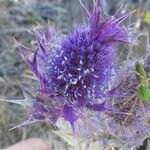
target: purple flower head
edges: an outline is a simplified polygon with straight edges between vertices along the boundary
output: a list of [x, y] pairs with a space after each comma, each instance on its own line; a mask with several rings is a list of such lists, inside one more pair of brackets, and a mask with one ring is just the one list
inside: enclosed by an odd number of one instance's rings
[[[138, 90], [139, 85], [140, 87], [137, 77], [136, 67], [137, 62], [143, 64], [146, 75], [148, 80], [149, 80], [150, 70], [149, 60], [150, 56], [150, 51], [149, 47], [147, 48], [146, 57], [144, 58], [137, 59], [133, 58], [132, 60], [128, 60], [126, 61], [116, 68], [113, 81], [112, 81], [111, 85], [111, 89], [112, 90], [107, 93], [109, 97], [106, 101], [105, 106], [106, 107], [113, 109], [115, 109], [121, 112], [126, 112], [126, 115], [124, 114], [115, 113], [111, 114], [112, 113], [91, 114], [89, 118], [89, 115], [86, 120], [86, 124], [88, 124], [89, 131], [88, 132], [90, 131], [89, 135], [94, 134], [94, 133], [98, 135], [97, 139], [104, 144], [108, 146], [108, 143], [117, 147], [122, 147], [122, 148], [126, 147], [126, 149], [132, 149], [136, 148], [141, 145], [145, 139], [149, 137], [150, 121], [149, 123], [150, 117], [150, 102], [149, 100], [145, 101], [139, 97]], [[149, 83], [148, 82], [148, 87], [150, 87]]]
[[[104, 19], [101, 12], [100, 4], [99, 0], [93, 0], [93, 10], [90, 12], [84, 7], [87, 13], [87, 24], [75, 28], [70, 34], [66, 36], [61, 34], [57, 34], [56, 32], [49, 29], [39, 29], [34, 31], [36, 45], [35, 49], [28, 49], [21, 46], [19, 49], [20, 54], [31, 71], [35, 74], [38, 79], [39, 83], [35, 96], [35, 100], [31, 108], [31, 115], [32, 120], [48, 120], [55, 124], [59, 117], [62, 117], [66, 120], [70, 122], [72, 126], [76, 120], [79, 116], [81, 111], [85, 108], [95, 111], [106, 111], [105, 103], [100, 100], [104, 93], [108, 83], [108, 81], [111, 77], [112, 71], [114, 66], [115, 46], [118, 42], [126, 43], [130, 42], [129, 32], [127, 28], [121, 24], [130, 14], [130, 13], [118, 18], [114, 15]], [[31, 51], [29, 56], [27, 51]]]

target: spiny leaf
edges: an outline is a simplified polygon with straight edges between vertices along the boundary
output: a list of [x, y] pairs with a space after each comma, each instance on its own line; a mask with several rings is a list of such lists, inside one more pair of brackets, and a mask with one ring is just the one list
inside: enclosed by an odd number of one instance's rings
[[5, 102], [17, 104], [30, 107], [32, 106], [34, 101], [35, 101], [35, 98], [34, 93], [33, 95], [31, 89], [26, 88], [25, 86], [17, 81], [23, 93], [24, 98], [22, 99], [17, 100], [11, 99], [0, 99], [0, 101]]

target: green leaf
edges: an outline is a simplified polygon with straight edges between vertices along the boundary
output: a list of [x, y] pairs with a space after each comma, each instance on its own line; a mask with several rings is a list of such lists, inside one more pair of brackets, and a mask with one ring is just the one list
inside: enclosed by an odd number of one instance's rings
[[137, 92], [139, 97], [142, 101], [149, 101], [150, 99], [150, 89], [146, 86], [142, 85], [141, 84], [138, 88]]
[[148, 86], [148, 81], [146, 73], [144, 69], [144, 65], [142, 63], [138, 62], [136, 62], [135, 66], [135, 70], [136, 78], [138, 83], [137, 90], [138, 98], [139, 96], [140, 100], [145, 101], [149, 101], [150, 99], [150, 90]]
[[143, 22], [148, 24], [149, 26], [150, 24], [150, 11], [147, 11], [144, 16]]
[[147, 85], [148, 83], [146, 73], [144, 69], [144, 65], [142, 63], [138, 62], [136, 62], [135, 67], [136, 76], [138, 83], [144, 85], [142, 84]]

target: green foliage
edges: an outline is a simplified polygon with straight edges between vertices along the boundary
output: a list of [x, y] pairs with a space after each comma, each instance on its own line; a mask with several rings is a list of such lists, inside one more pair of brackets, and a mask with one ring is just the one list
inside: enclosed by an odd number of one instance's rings
[[149, 26], [150, 24], [150, 11], [147, 11], [144, 16], [143, 22], [148, 24]]
[[135, 71], [137, 80], [139, 85], [138, 85], [137, 89], [137, 93], [139, 97], [142, 101], [149, 101], [150, 99], [150, 90], [148, 86], [148, 81], [145, 70], [144, 69], [144, 65], [141, 63], [137, 62], [135, 66]]
[[147, 86], [141, 85], [137, 88], [139, 89], [137, 90], [139, 98], [144, 101], [149, 101], [150, 99], [150, 90]]
[[32, 14], [28, 14], [26, 17], [26, 22], [29, 24], [36, 24], [37, 20], [37, 18]]
[[144, 65], [142, 63], [136, 62], [135, 67], [136, 76], [138, 83], [146, 85], [145, 84], [147, 85], [148, 83], [146, 73], [144, 69]]

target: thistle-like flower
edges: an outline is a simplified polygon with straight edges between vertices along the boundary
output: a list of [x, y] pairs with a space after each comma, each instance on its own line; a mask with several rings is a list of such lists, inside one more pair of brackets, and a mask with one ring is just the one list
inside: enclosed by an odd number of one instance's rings
[[[130, 42], [129, 32], [127, 27], [121, 25], [124, 20], [127, 19], [130, 13], [118, 18], [114, 15], [104, 19], [101, 12], [100, 4], [99, 0], [93, 0], [93, 10], [89, 11], [85, 8], [83, 4], [81, 3], [87, 14], [87, 24], [77, 27], [68, 35], [58, 34], [50, 29], [38, 29], [34, 32], [36, 45], [35, 49], [25, 48], [23, 46], [19, 46], [19, 51], [21, 56], [31, 71], [35, 74], [38, 79], [39, 84], [33, 97], [34, 101], [27, 105], [30, 107], [31, 113], [28, 121], [22, 125], [38, 120], [47, 120], [54, 124], [55, 124], [59, 117], [63, 117], [65, 120], [69, 121], [73, 128], [75, 122], [80, 115], [80, 114], [84, 109], [88, 109], [92, 111], [114, 111], [105, 106], [106, 101], [102, 101], [101, 99], [107, 90], [106, 88], [110, 78], [111, 78], [114, 63], [115, 55], [115, 45], [119, 42], [126, 43]], [[28, 51], [29, 49], [32, 55], [28, 56]]]

